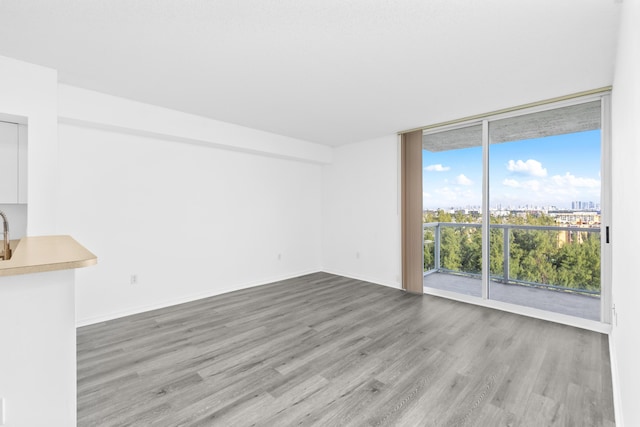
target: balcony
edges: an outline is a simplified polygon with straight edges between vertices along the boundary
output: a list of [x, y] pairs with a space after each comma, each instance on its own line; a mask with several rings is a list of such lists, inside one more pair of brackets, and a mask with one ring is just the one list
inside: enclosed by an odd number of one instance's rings
[[[490, 224], [490, 272], [489, 299], [600, 321], [600, 229], [574, 226], [540, 226], [501, 224]], [[482, 297], [481, 265], [482, 261], [481, 223], [424, 223], [424, 287]]]

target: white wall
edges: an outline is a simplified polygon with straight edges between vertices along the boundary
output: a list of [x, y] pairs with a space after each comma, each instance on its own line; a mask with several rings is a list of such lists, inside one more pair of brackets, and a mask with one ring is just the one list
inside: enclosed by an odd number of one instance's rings
[[323, 177], [323, 270], [333, 273], [400, 288], [400, 234], [398, 190], [398, 146], [396, 134], [385, 137], [339, 147], [334, 150], [332, 164], [324, 166]]
[[617, 419], [617, 425], [640, 426], [640, 408], [637, 403], [640, 392], [640, 311], [640, 275], [637, 267], [640, 241], [640, 224], [636, 215], [640, 210], [640, 199], [638, 195], [638, 184], [640, 180], [640, 104], [640, 13], [640, 1], [624, 1], [612, 99], [612, 186], [613, 190], [612, 229], [612, 282], [613, 300], [617, 313], [617, 326], [614, 322], [612, 334], [612, 360], [619, 387], [617, 396], [621, 404], [618, 413], [623, 419]]
[[114, 130], [122, 130], [130, 134], [145, 135], [160, 139], [186, 142], [238, 151], [319, 163], [327, 163], [331, 161], [332, 151], [330, 147], [284, 136], [214, 120], [173, 110], [61, 84], [59, 88], [60, 101], [59, 114], [61, 122]]
[[21, 118], [28, 123], [28, 235], [42, 235], [55, 233], [56, 220], [55, 215], [56, 198], [57, 154], [58, 150], [57, 143], [57, 71], [0, 56], [0, 115], [9, 115]]
[[[174, 122], [172, 131], [179, 141], [150, 129], [146, 136], [120, 128], [73, 123], [69, 120], [59, 126], [60, 155], [58, 208], [59, 232], [72, 235], [99, 256], [98, 266], [76, 272], [78, 324], [84, 324], [308, 273], [321, 270], [321, 194], [322, 166], [313, 162], [276, 157], [273, 152], [263, 155], [221, 148], [222, 144], [186, 143], [179, 135], [197, 132], [192, 123], [181, 130]], [[113, 98], [93, 93], [92, 108], [109, 109]], [[60, 98], [61, 110], [70, 111], [69, 104], [80, 100], [64, 89]], [[171, 114], [166, 110], [157, 118], [159, 131], [164, 120], [171, 120]], [[151, 107], [140, 121], [152, 124], [154, 111]], [[255, 138], [256, 132], [247, 128], [245, 138]], [[138, 284], [130, 284], [131, 274], [138, 275]], [[131, 102], [118, 98], [117, 106]], [[176, 113], [176, 122], [180, 121], [182, 113]], [[260, 144], [260, 139], [250, 142]]]

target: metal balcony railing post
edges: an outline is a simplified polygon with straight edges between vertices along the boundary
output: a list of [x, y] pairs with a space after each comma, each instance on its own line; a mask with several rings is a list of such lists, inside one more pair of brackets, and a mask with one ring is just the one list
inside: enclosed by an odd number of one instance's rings
[[434, 267], [436, 271], [440, 271], [440, 248], [441, 236], [440, 229], [440, 225], [439, 223], [433, 228], [435, 228], [434, 237]]
[[510, 234], [510, 228], [507, 226], [503, 228], [503, 269], [504, 283], [509, 283], [509, 272], [510, 238], [509, 240]]
[[424, 255], [426, 246], [425, 235], [425, 227], [424, 222], [423, 220], [422, 233], [422, 241], [423, 267], [423, 272], [424, 274], [425, 262]]

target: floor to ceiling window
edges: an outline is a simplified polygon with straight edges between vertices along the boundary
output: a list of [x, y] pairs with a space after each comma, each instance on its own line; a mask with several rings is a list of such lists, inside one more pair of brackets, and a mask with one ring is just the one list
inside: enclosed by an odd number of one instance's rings
[[481, 227], [482, 209], [482, 161], [483, 157], [482, 140], [482, 124], [474, 124], [447, 130], [437, 129], [434, 133], [426, 132], [423, 136], [423, 194], [424, 270], [428, 274], [441, 273], [426, 280], [460, 293], [478, 296], [482, 295], [481, 279], [482, 267], [482, 231]]
[[426, 292], [481, 300], [519, 307], [599, 322], [607, 322], [607, 311], [603, 309], [608, 298], [605, 276], [607, 272], [608, 206], [605, 196], [608, 180], [607, 149], [607, 117], [608, 93], [499, 114], [443, 127], [423, 130], [423, 192], [424, 284]]

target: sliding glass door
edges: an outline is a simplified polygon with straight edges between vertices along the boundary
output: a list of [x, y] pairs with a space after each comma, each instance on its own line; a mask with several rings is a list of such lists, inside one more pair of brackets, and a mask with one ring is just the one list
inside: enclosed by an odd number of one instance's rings
[[607, 203], [602, 201], [603, 182], [608, 176], [608, 167], [601, 154], [606, 151], [607, 135], [602, 128], [607, 95], [503, 114], [446, 128], [423, 131], [424, 284], [426, 292], [452, 296], [458, 295], [554, 313], [594, 321], [608, 321], [603, 312], [603, 280], [607, 258], [602, 255], [608, 250], [606, 238]]
[[601, 235], [601, 101], [589, 102], [491, 121], [489, 125], [489, 176], [488, 207], [490, 220], [491, 270], [488, 295], [491, 299], [593, 320], [600, 321], [601, 259], [600, 255]]
[[482, 230], [481, 226], [482, 212], [482, 123], [424, 134], [423, 139], [423, 198], [424, 258], [425, 286], [447, 290], [478, 297], [482, 297]]

